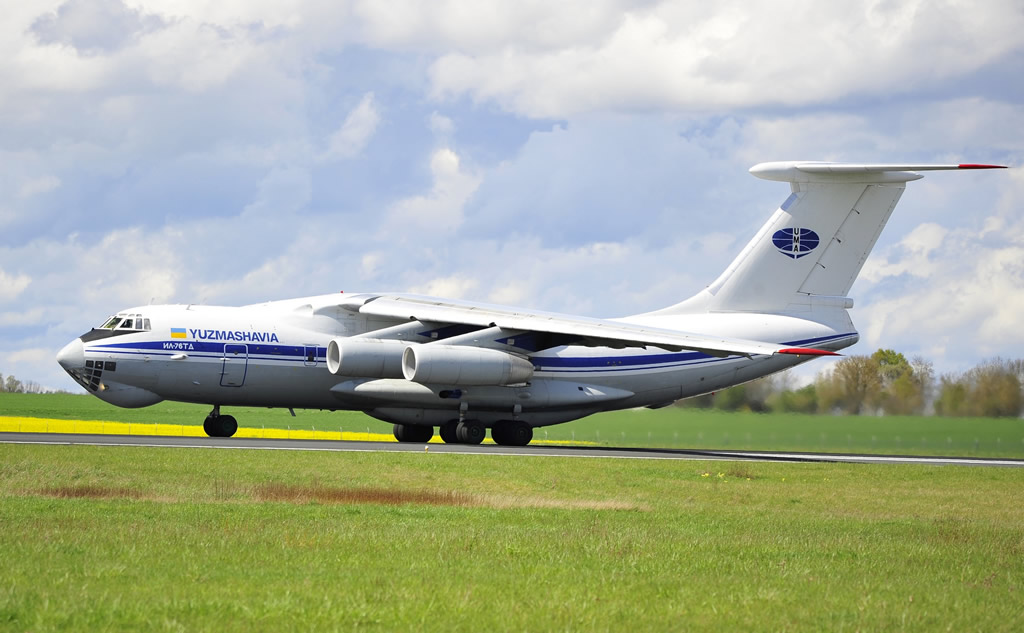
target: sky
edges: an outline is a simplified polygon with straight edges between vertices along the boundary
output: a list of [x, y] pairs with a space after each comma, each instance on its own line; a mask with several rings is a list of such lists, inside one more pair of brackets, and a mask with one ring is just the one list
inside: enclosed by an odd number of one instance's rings
[[67, 0], [3, 1], [0, 29], [0, 371], [53, 388], [80, 390], [53, 360], [59, 348], [118, 310], [151, 303], [243, 304], [340, 291], [409, 291], [601, 317], [625, 316], [677, 303], [711, 283], [789, 193], [786, 184], [755, 179], [746, 170], [764, 160], [1005, 163], [1009, 171], [932, 173], [909, 186], [851, 292], [861, 342], [847, 352], [868, 354], [881, 346], [932, 360], [939, 373], [961, 371], [991, 357], [1024, 358], [1024, 8], [1020, 0], [692, 2], [592, 0], [538, 1]]

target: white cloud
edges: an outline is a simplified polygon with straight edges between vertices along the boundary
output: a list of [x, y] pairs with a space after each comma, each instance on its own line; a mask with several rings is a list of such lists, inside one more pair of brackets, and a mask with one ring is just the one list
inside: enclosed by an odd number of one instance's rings
[[942, 264], [933, 258], [933, 254], [941, 246], [949, 231], [945, 228], [933, 223], [925, 223], [916, 228], [899, 242], [899, 255], [894, 258], [891, 248], [888, 256], [870, 256], [858, 278], [875, 283], [886, 277], [892, 277], [906, 273], [918, 277], [931, 277]]
[[40, 307], [34, 307], [29, 309], [21, 311], [14, 311], [0, 312], [0, 326], [8, 326], [19, 325], [21, 326], [38, 324], [44, 322], [46, 316], [44, 308]]
[[9, 274], [0, 268], [0, 300], [9, 301], [13, 300], [23, 291], [28, 287], [32, 280], [28, 275], [22, 274]]
[[[825, 5], [808, 0], [792, 0], [786, 3], [754, 4], [736, 1], [686, 5], [668, 1], [627, 9], [603, 6], [615, 18], [595, 21], [604, 28], [581, 43], [570, 40], [531, 47], [508, 46], [500, 36], [488, 50], [447, 52], [430, 68], [435, 98], [469, 96], [478, 101], [494, 101], [511, 111], [529, 116], [562, 117], [589, 111], [613, 109], [714, 109], [761, 104], [792, 105], [829, 102], [851, 94], [900, 93], [975, 70], [1007, 53], [1024, 48], [1018, 34], [1024, 26], [1024, 14], [1009, 0], [980, 9], [970, 2], [881, 4], [869, 1]], [[902, 15], [884, 15], [889, 9]]]
[[357, 106], [350, 112], [341, 126], [329, 137], [326, 150], [320, 157], [324, 160], [333, 160], [351, 158], [361, 153], [373, 135], [380, 121], [380, 116], [376, 108], [373, 92], [364, 95]]
[[26, 182], [18, 189], [18, 198], [28, 198], [40, 194], [49, 192], [58, 188], [61, 184], [60, 179], [55, 176], [50, 175], [33, 179]]
[[433, 177], [433, 186], [429, 194], [416, 196], [399, 201], [390, 209], [384, 229], [389, 235], [406, 242], [418, 242], [424, 233], [433, 234], [453, 231], [461, 225], [463, 218], [463, 206], [479, 185], [480, 176], [462, 169], [460, 157], [448, 147], [434, 151], [430, 159], [430, 171]]
[[447, 138], [454, 134], [455, 128], [453, 121], [448, 117], [442, 115], [435, 111], [429, 116], [429, 127], [438, 137]]
[[861, 324], [868, 351], [880, 346], [911, 348], [905, 350], [935, 359], [943, 370], [964, 366], [986, 357], [1020, 353], [1024, 335], [1020, 328], [1020, 315], [1024, 310], [1024, 237], [1019, 233], [1002, 235], [999, 240], [986, 239], [984, 234], [965, 229], [948, 230], [932, 225], [925, 225], [912, 232], [886, 253], [872, 259], [858, 283], [865, 300], [854, 313], [855, 322]]
[[467, 297], [479, 286], [479, 281], [469, 277], [458, 275], [454, 275], [446, 277], [431, 279], [424, 283], [411, 288], [409, 292], [419, 294], [457, 299]]
[[44, 348], [29, 348], [27, 349], [22, 349], [11, 352], [6, 355], [6, 359], [10, 362], [15, 363], [26, 363], [39, 364], [53, 360], [54, 356], [51, 350]]
[[365, 279], [372, 279], [378, 275], [382, 261], [383, 255], [378, 252], [371, 252], [363, 255], [360, 261], [360, 276]]
[[32, 31], [42, 43], [67, 45], [85, 53], [109, 52], [125, 46], [140, 32], [161, 26], [161, 20], [155, 16], [143, 14], [140, 10], [127, 7], [119, 0], [68, 0], [53, 12], [39, 16], [32, 25]]

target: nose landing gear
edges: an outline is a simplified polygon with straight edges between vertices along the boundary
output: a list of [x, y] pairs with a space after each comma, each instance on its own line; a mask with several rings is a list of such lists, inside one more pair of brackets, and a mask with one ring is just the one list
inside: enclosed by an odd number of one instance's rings
[[206, 418], [203, 425], [204, 430], [209, 437], [230, 437], [234, 435], [238, 427], [236, 419], [232, 416], [228, 415], [220, 415], [220, 405], [215, 405], [212, 411]]

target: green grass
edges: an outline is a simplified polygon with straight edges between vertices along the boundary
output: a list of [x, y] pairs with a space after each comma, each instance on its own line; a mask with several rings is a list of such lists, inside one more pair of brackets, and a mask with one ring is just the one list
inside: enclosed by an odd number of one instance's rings
[[563, 425], [538, 430], [536, 438], [565, 439], [572, 438], [622, 446], [653, 446], [701, 449], [732, 449], [903, 454], [1024, 458], [1024, 420], [1016, 418], [955, 418], [912, 416], [842, 416], [787, 414], [734, 413], [711, 410], [668, 408], [654, 411], [633, 410], [601, 414]]
[[287, 452], [68, 446], [0, 445], [0, 630], [422, 630], [457, 631], [504, 630], [1020, 630], [1024, 569], [1024, 472], [1019, 469], [498, 457], [467, 455]]
[[[1024, 458], [1024, 420], [1013, 418], [958, 418], [891, 416], [887, 417], [736, 413], [668, 407], [657, 411], [639, 410], [603, 413], [566, 424], [537, 429], [534, 441], [575, 439], [604, 445], [712, 449], [732, 449], [903, 454]], [[120, 409], [90, 396], [59, 394], [0, 394], [0, 415], [64, 419], [105, 420], [146, 424], [158, 423], [200, 425], [209, 410], [209, 406], [167, 402], [143, 409]], [[389, 432], [391, 426], [358, 412], [297, 411], [297, 417], [291, 417], [285, 409], [236, 408], [225, 409], [237, 418], [242, 426], [277, 428]]]

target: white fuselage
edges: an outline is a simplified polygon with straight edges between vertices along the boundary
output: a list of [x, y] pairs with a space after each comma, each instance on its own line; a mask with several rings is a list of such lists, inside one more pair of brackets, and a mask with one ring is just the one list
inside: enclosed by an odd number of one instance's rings
[[[488, 425], [514, 416], [535, 427], [567, 421], [604, 410], [663, 405], [679, 399], [718, 390], [796, 365], [811, 357], [789, 356], [717, 357], [686, 350], [593, 347], [562, 345], [527, 355], [534, 368], [532, 378], [524, 384], [471, 386], [413, 383], [398, 376], [373, 377], [334, 375], [326, 367], [327, 345], [334, 339], [358, 336], [402, 324], [394, 319], [379, 319], [343, 310], [329, 310], [338, 298], [337, 294], [239, 307], [167, 305], [136, 308], [125, 313], [144, 315], [149, 329], [143, 331], [97, 330], [82, 336], [81, 358], [73, 342], [62, 352], [62, 363], [92, 394], [118, 406], [138, 407], [168, 400], [218, 405], [361, 410], [380, 419], [407, 424], [441, 425], [467, 412]], [[752, 313], [710, 313], [687, 315], [645, 315], [618, 320], [654, 327], [733, 338], [755, 338], [790, 345], [836, 350], [853, 344], [858, 338], [844, 311], [831, 310], [828, 319]], [[73, 371], [79, 361], [83, 371]]]

